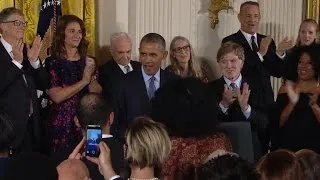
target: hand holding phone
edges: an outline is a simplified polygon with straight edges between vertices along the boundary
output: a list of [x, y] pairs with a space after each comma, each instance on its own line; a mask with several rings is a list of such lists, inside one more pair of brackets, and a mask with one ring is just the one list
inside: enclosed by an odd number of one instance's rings
[[102, 136], [101, 127], [98, 125], [89, 125], [87, 126], [86, 135], [87, 133], [86, 138], [86, 156], [97, 157], [98, 157], [100, 152], [99, 148], [99, 144], [101, 140]]

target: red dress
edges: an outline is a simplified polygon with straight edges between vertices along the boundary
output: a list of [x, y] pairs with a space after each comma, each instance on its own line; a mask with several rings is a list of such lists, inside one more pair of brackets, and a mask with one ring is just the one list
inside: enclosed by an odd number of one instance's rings
[[162, 166], [162, 171], [161, 176], [174, 176], [177, 174], [185, 174], [190, 168], [194, 168], [199, 166], [210, 154], [219, 149], [232, 152], [232, 148], [231, 143], [228, 137], [222, 133], [216, 133], [203, 138], [195, 137], [184, 138], [180, 137], [171, 137], [172, 149], [169, 156], [165, 162]]

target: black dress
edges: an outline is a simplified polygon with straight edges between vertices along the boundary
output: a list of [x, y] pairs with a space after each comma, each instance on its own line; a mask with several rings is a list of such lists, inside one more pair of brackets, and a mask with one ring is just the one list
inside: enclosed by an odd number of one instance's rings
[[[309, 105], [309, 98], [307, 94], [302, 93], [298, 102], [289, 116], [289, 118], [282, 127], [278, 129], [278, 133], [279, 147], [277, 148], [282, 148], [287, 149], [293, 151], [297, 151], [301, 149], [309, 149], [320, 153], [320, 123], [317, 119], [310, 106]], [[277, 100], [277, 116], [280, 120], [281, 113], [286, 106], [289, 102], [287, 94], [279, 94]]]

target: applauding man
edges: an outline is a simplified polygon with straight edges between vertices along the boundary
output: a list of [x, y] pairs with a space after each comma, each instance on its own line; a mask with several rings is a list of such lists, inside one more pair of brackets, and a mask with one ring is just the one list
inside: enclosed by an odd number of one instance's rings
[[11, 7], [2, 10], [0, 13], [0, 33], [1, 31], [0, 45], [0, 104], [13, 122], [15, 134], [15, 138], [11, 144], [11, 147], [14, 153], [29, 151], [37, 151], [40, 145], [39, 111], [37, 102], [36, 89], [44, 89], [47, 81], [47, 74], [40, 62], [38, 57], [40, 48], [42, 44], [40, 36], [36, 37], [31, 46], [23, 44], [23, 39], [24, 33], [27, 23], [24, 18], [21, 11], [15, 8]]
[[219, 120], [225, 122], [246, 121], [250, 122], [252, 128], [253, 143], [255, 159], [258, 160], [261, 155], [265, 139], [264, 134], [266, 131], [268, 123], [266, 115], [267, 111], [261, 108], [256, 100], [258, 95], [258, 89], [244, 77], [240, 73], [245, 61], [244, 50], [240, 45], [230, 42], [226, 43], [222, 44], [217, 54], [218, 63], [223, 75], [220, 79], [213, 81], [210, 85], [211, 90], [216, 93], [219, 112]]

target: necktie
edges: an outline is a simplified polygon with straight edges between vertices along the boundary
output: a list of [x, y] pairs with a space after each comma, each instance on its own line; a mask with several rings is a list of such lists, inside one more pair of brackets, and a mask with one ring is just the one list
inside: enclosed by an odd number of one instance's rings
[[233, 81], [230, 85], [230, 87], [232, 90], [233, 97], [237, 97], [237, 94], [236, 90], [237, 86]]
[[149, 81], [150, 81], [149, 84], [148, 93], [149, 99], [150, 101], [153, 97], [156, 90], [155, 83], [155, 79], [157, 79], [153, 76], [152, 76]]
[[252, 49], [254, 52], [258, 52], [259, 50], [257, 44], [255, 42], [255, 36], [251, 36], [251, 43]]
[[130, 66], [129, 65], [125, 65], [124, 67], [126, 71], [126, 73], [130, 72]]

